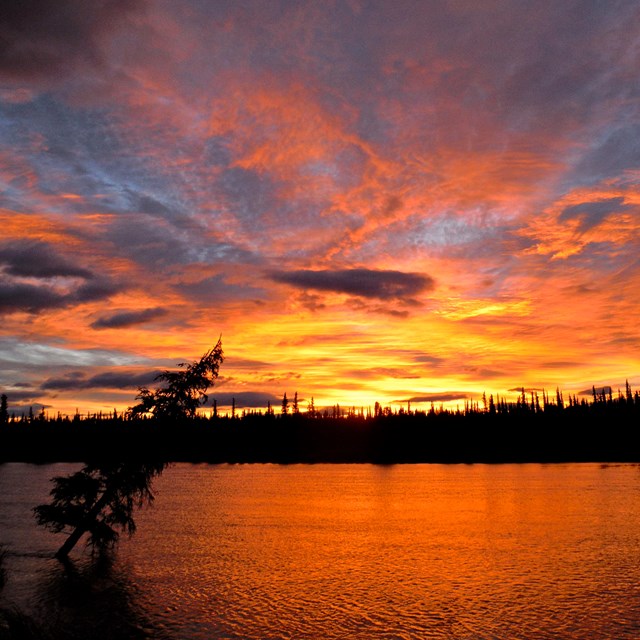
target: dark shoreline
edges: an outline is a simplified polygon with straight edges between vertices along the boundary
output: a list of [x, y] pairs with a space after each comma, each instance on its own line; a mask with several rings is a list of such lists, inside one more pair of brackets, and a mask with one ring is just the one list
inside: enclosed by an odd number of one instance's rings
[[241, 463], [368, 463], [385, 464], [408, 463], [453, 463], [598, 462], [603, 463], [640, 462], [640, 421], [634, 409], [625, 415], [592, 417], [588, 421], [564, 414], [494, 415], [479, 413], [470, 415], [445, 413], [431, 415], [395, 414], [373, 418], [311, 418], [303, 414], [291, 416], [248, 415], [242, 418], [202, 418], [169, 425], [150, 420], [131, 421], [118, 418], [50, 421], [16, 422], [0, 426], [0, 462], [76, 462], [94, 460], [162, 460], [174, 462]]

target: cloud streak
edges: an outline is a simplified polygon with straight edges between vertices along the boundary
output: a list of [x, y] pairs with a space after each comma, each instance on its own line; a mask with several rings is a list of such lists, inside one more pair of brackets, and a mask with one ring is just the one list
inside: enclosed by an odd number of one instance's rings
[[159, 307], [135, 311], [123, 311], [99, 318], [90, 325], [93, 329], [120, 329], [140, 325], [164, 316], [167, 314], [167, 310]]
[[71, 372], [60, 378], [50, 378], [44, 381], [41, 386], [41, 391], [50, 391], [69, 390], [76, 391], [90, 389], [135, 389], [139, 387], [152, 385], [159, 372], [130, 373], [119, 371], [107, 371], [88, 377], [81, 371]]
[[408, 273], [392, 270], [375, 270], [360, 268], [337, 270], [311, 270], [275, 271], [270, 274], [271, 280], [299, 288], [340, 293], [367, 298], [386, 299], [400, 299], [411, 298], [422, 293], [433, 289], [435, 285], [434, 281], [430, 276], [416, 273]]
[[465, 400], [469, 400], [469, 394], [462, 392], [448, 392], [446, 393], [434, 393], [411, 397], [405, 400], [398, 400], [397, 403], [408, 403], [408, 402], [416, 404], [425, 403], [441, 403]]
[[4, 264], [5, 273], [14, 276], [42, 278], [51, 278], [57, 276], [76, 277], [89, 280], [93, 276], [89, 271], [74, 264], [58, 253], [51, 245], [36, 241], [31, 241], [19, 246], [7, 244], [0, 246], [0, 265]]
[[39, 313], [44, 311], [63, 308], [89, 302], [102, 301], [117, 292], [117, 288], [112, 284], [105, 282], [87, 282], [73, 289], [68, 293], [64, 293], [54, 287], [46, 285], [35, 285], [19, 283], [7, 283], [0, 284], [0, 314], [8, 314], [23, 311], [31, 313]]

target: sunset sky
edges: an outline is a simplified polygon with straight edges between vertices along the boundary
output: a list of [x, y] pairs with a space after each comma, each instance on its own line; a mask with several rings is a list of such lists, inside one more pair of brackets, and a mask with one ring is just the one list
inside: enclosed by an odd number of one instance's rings
[[222, 406], [235, 397], [240, 408], [261, 407], [297, 390], [303, 410], [312, 395], [317, 406], [436, 402], [461, 403], [485, 393], [510, 397], [518, 387], [578, 393], [595, 385], [640, 386], [640, 5], [637, 1], [347, 0], [333, 2], [206, 0], [25, 0], [0, 4], [0, 390], [9, 396], [10, 411], [32, 406], [65, 413], [125, 409], [160, 370], [197, 359], [221, 337], [226, 358], [214, 395]]

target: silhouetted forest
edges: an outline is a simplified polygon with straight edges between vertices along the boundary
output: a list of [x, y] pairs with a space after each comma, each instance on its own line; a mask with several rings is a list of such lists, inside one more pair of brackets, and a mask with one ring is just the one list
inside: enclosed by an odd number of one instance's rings
[[627, 388], [614, 394], [610, 388], [594, 390], [591, 398], [565, 397], [559, 390], [552, 396], [523, 390], [515, 402], [484, 396], [481, 402], [467, 402], [464, 407], [454, 410], [433, 406], [428, 410], [394, 409], [377, 404], [372, 408], [346, 408], [338, 406], [317, 410], [312, 403], [303, 411], [298, 407], [297, 393], [292, 403], [285, 398], [277, 411], [270, 405], [266, 411], [238, 410], [222, 415], [215, 408], [187, 419], [172, 420], [119, 413], [52, 417], [44, 413], [14, 416], [4, 398], [0, 412], [0, 461], [168, 460], [218, 463], [265, 462], [285, 463], [348, 462], [400, 463], [405, 462], [540, 462], [573, 461], [640, 462], [640, 393]]

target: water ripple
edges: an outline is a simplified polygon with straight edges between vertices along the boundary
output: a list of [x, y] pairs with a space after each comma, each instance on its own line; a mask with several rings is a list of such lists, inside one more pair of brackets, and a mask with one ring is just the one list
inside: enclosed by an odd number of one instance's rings
[[[47, 487], [42, 470], [31, 495], [25, 468], [0, 467], [0, 508], [10, 552], [6, 559], [9, 580], [1, 597], [44, 619], [61, 619], [84, 630], [98, 621], [120, 637], [175, 640], [236, 639], [318, 639], [581, 640], [586, 638], [636, 640], [640, 637], [640, 500], [640, 476], [636, 467], [588, 465], [414, 466], [323, 465], [282, 467], [269, 465], [232, 466], [176, 465], [160, 478], [156, 506], [140, 514], [137, 535], [123, 543], [109, 575], [96, 575], [89, 565], [79, 565], [77, 583], [71, 584], [51, 555], [56, 543], [46, 534], [33, 534], [30, 509]], [[8, 500], [2, 503], [2, 489], [8, 487]]]

